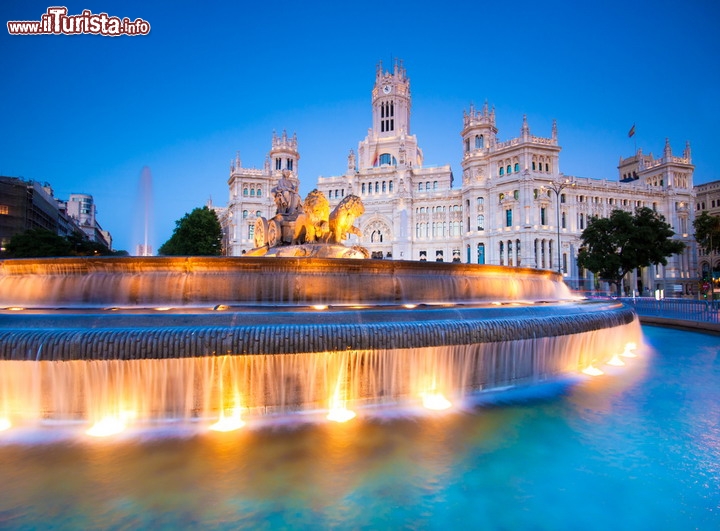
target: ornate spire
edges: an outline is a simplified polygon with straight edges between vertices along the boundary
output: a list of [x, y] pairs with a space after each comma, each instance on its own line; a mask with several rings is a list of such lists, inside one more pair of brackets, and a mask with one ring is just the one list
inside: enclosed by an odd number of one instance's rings
[[669, 140], [669, 138], [666, 138], [664, 150], [664, 157], [670, 157], [672, 156], [672, 152]]
[[521, 134], [524, 138], [529, 136], [530, 133], [526, 115], [523, 115], [523, 121], [521, 129]]
[[552, 131], [551, 136], [553, 141], [557, 142], [558, 136], [557, 126], [557, 122], [556, 119], [553, 119], [552, 126]]
[[686, 140], [686, 144], [683, 156], [687, 161], [689, 164], [691, 161], [691, 151], [690, 142]]

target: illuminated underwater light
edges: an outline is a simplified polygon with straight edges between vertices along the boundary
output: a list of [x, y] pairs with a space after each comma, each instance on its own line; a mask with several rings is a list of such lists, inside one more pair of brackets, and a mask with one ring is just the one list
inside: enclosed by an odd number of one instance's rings
[[442, 410], [449, 409], [453, 404], [445, 398], [442, 394], [438, 392], [432, 391], [433, 392], [422, 393], [423, 405], [426, 409], [435, 410]]
[[623, 351], [622, 356], [626, 357], [631, 358], [637, 357], [637, 355], [634, 351], [637, 347], [636, 343], [632, 342], [630, 342], [626, 344], [624, 352]]
[[224, 411], [221, 411], [219, 420], [210, 426], [209, 429], [214, 431], [223, 432], [233, 431], [242, 428], [245, 424], [241, 417], [241, 412], [242, 408], [233, 408], [231, 413], [232, 414], [226, 417]]
[[616, 353], [607, 363], [608, 365], [617, 366], [624, 366], [625, 362], [621, 360], [619, 356]]
[[605, 373], [601, 370], [597, 368], [592, 365], [590, 365], [581, 371], [584, 372], [582, 373], [592, 376], [598, 376], [603, 374]]
[[338, 406], [340, 407], [335, 407], [330, 410], [326, 418], [331, 421], [342, 423], [346, 422], [356, 417], [356, 413], [348, 409], [343, 406]]
[[87, 434], [96, 437], [104, 437], [116, 434], [122, 432], [126, 427], [125, 423], [121, 418], [108, 416], [95, 423], [93, 426], [86, 431]]

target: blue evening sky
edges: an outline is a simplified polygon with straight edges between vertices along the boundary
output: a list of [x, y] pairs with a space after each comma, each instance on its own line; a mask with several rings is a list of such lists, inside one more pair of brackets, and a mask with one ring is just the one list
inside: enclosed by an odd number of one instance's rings
[[[92, 1], [77, 2], [4, 1], [0, 7], [3, 27], [8, 20], [38, 20], [50, 5], [66, 5], [70, 15], [85, 10], [133, 19], [140, 17], [151, 23], [150, 35], [134, 37], [70, 36], [10, 36], [5, 26], [0, 34], [0, 174], [50, 182], [58, 198], [76, 192], [94, 195], [100, 224], [114, 235], [114, 248], [132, 251], [141, 240], [139, 184], [143, 167], [150, 167], [154, 192], [154, 249], [168, 239], [178, 218], [209, 200], [226, 205], [229, 162], [238, 150], [245, 166], [262, 167], [274, 131], [298, 134], [301, 158], [299, 168], [303, 196], [315, 186], [317, 177], [343, 174], [349, 149], [356, 149], [371, 124], [370, 94], [378, 60], [390, 69], [392, 58], [402, 58], [410, 79], [413, 99], [411, 128], [424, 152], [426, 165], [451, 164], [459, 186], [463, 110], [487, 101], [496, 108], [500, 140], [518, 136], [523, 114], [527, 114], [532, 135], [549, 136], [553, 119], [557, 119], [561, 151], [560, 170], [567, 175], [616, 180], [618, 158], [632, 155], [636, 147], [660, 156], [667, 136], [675, 154], [681, 155], [687, 139], [691, 142], [696, 184], [720, 179], [712, 153], [717, 152], [720, 93], [720, 3], [713, 0], [602, 1], [408, 2], [202, 2]], [[627, 137], [634, 122], [637, 135]]]

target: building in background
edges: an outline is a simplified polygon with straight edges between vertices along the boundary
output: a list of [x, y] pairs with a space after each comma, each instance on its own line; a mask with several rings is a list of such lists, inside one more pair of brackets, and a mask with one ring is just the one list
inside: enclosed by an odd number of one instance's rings
[[89, 241], [99, 243], [112, 250], [112, 239], [110, 233], [102, 229], [96, 218], [96, 208], [92, 195], [85, 194], [71, 193], [69, 198], [65, 203], [65, 208], [68, 215], [84, 233]]
[[96, 220], [94, 203], [91, 196], [86, 194], [72, 194], [70, 200], [64, 201], [56, 198], [50, 185], [31, 180], [27, 181], [16, 177], [1, 176], [0, 181], [0, 252], [4, 251], [6, 245], [14, 235], [32, 229], [44, 229], [65, 237], [75, 234], [85, 239], [102, 244], [112, 250], [112, 239], [110, 234], [102, 229]]
[[[696, 195], [695, 204], [695, 211], [696, 217], [705, 212], [713, 216], [720, 217], [720, 180], [707, 183], [695, 186]], [[720, 282], [720, 254], [716, 253], [707, 254], [701, 249], [699, 249], [699, 265], [700, 276], [705, 282], [711, 278], [710, 271], [712, 271], [712, 277], [716, 286], [714, 290], [717, 294], [717, 289]]]
[[[519, 135], [505, 140], [500, 139], [495, 113], [487, 104], [464, 112], [460, 137], [462, 179], [457, 187], [450, 166], [425, 166], [423, 151], [411, 129], [411, 85], [401, 61], [386, 72], [379, 63], [371, 93], [372, 126], [363, 140], [348, 154], [346, 170], [342, 175], [318, 178], [317, 187], [335, 207], [348, 193], [361, 196], [366, 210], [359, 222], [363, 237], [352, 236], [349, 243], [365, 246], [374, 258], [460, 262], [537, 268], [562, 272], [569, 286], [580, 290], [609, 289], [577, 266], [577, 255], [581, 242], [581, 234], [593, 216], [607, 217], [615, 208], [632, 212], [639, 207], [649, 207], [664, 216], [686, 248], [683, 254], [669, 257], [667, 266], [645, 268], [627, 279], [626, 292], [646, 295], [662, 289], [666, 295], [687, 295], [697, 291], [698, 265], [692, 226], [695, 198], [690, 147], [686, 145], [681, 156], [675, 156], [667, 139], [661, 156], [645, 155], [640, 149], [632, 156], [619, 161], [617, 181], [574, 177], [560, 172], [560, 151], [557, 123], [553, 122], [549, 136], [535, 136], [525, 116], [519, 128]], [[230, 201], [227, 208], [217, 210], [225, 233], [227, 254], [239, 255], [253, 247], [253, 229], [256, 216], [271, 217], [276, 212], [269, 192], [286, 169], [297, 183], [298, 138], [273, 135], [272, 146], [263, 170], [243, 168], [238, 155], [229, 172]]]

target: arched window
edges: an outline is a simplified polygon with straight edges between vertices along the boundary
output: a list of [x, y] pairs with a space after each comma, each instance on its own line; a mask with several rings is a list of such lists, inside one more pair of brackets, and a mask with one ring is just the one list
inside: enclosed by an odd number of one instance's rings
[[499, 176], [503, 176], [504, 174], [504, 169], [505, 168], [501, 167], [499, 169]]
[[258, 188], [256, 193], [257, 197], [261, 197], [262, 195], [262, 189], [260, 188]]
[[386, 191], [386, 181], [382, 181], [382, 192], [385, 193]]
[[375, 193], [379, 193], [379, 182], [375, 182]]
[[535, 171], [536, 169], [536, 162], [534, 161], [532, 161], [532, 170]]
[[470, 148], [470, 141], [471, 140], [467, 139], [465, 141], [465, 151], [468, 152], [469, 152]]
[[566, 227], [566, 213], [564, 212], [562, 212], [561, 219], [561, 226], [564, 230]]
[[439, 182], [435, 181], [433, 183], [433, 190], [437, 189], [438, 187], [438, 183]]
[[257, 210], [259, 211], [256, 211], [256, 217], [261, 217], [262, 214], [261, 211]]
[[250, 196], [253, 197], [255, 196], [255, 189], [250, 189]]
[[393, 191], [393, 181], [389, 181], [389, 192], [392, 193]]
[[478, 231], [482, 231], [485, 230], [484, 227], [484, 223], [485, 219], [484, 215], [478, 215], [477, 218], [477, 229]]
[[485, 264], [485, 245], [482, 243], [478, 243], [477, 248], [477, 263], [480, 264]]
[[520, 171], [519, 169], [520, 167], [519, 168], [519, 163], [515, 163], [514, 168], [514, 170], [516, 173]]
[[397, 165], [397, 161], [395, 157], [388, 153], [384, 153], [380, 155], [379, 160], [379, 164], [380, 166], [385, 165], [391, 165], [395, 166]]
[[425, 191], [430, 190], [430, 186], [431, 184], [429, 181], [425, 183]]
[[248, 210], [243, 210], [242, 216], [244, 220], [245, 219], [248, 218], [249, 212]]
[[362, 183], [361, 194], [366, 194], [366, 184], [364, 183]]
[[484, 148], [484, 137], [481, 135], [476, 135], [475, 138], [475, 147], [476, 149], [480, 149]]
[[243, 190], [243, 196], [246, 196], [247, 197], [249, 193], [249, 191], [247, 187], [244, 187]]
[[511, 174], [512, 170], [511, 167], [512, 166], [508, 164], [506, 168], [506, 170], [507, 174]]
[[423, 183], [418, 183], [418, 191], [422, 191], [423, 189]]

